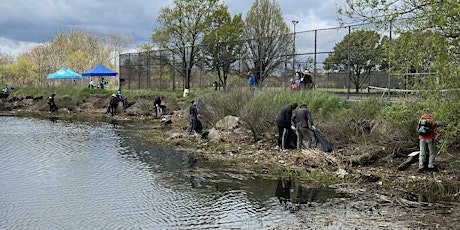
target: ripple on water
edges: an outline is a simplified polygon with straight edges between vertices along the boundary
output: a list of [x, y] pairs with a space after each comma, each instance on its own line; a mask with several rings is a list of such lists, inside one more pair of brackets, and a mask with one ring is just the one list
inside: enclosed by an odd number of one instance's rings
[[[184, 154], [148, 145], [137, 139], [128, 137], [123, 128], [107, 124], [93, 124], [11, 117], [0, 117], [0, 126], [7, 127], [7, 133], [1, 136], [0, 165], [0, 225], [4, 229], [128, 229], [132, 228], [147, 229], [200, 229], [237, 227], [258, 228], [275, 225], [292, 221], [293, 217], [281, 208], [273, 196], [277, 181], [267, 181], [267, 190], [271, 191], [268, 196], [255, 195], [240, 188], [241, 183], [248, 183], [221, 173], [222, 169], [207, 168], [204, 164], [192, 170], [189, 166], [189, 158]], [[217, 180], [213, 176], [222, 178]]]

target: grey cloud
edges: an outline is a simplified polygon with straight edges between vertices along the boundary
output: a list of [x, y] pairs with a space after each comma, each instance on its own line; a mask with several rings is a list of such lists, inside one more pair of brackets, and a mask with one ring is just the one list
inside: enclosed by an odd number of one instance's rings
[[161, 5], [152, 1], [142, 1], [138, 0], [130, 1], [109, 1], [105, 0], [87, 1], [36, 1], [16, 0], [14, 4], [8, 1], [0, 3], [0, 28], [2, 28], [2, 36], [12, 40], [43, 42], [53, 37], [59, 32], [75, 28], [85, 30], [92, 33], [101, 34], [116, 32], [132, 35], [136, 40], [143, 39], [151, 34], [156, 13], [160, 10]]
[[[27, 0], [5, 0], [0, 2], [0, 19], [1, 37], [14, 41], [33, 42], [37, 43], [49, 41], [59, 32], [65, 32], [71, 29], [81, 29], [96, 34], [105, 34], [117, 32], [132, 36], [135, 44], [148, 41], [153, 30], [156, 17], [161, 8], [172, 5], [173, 0], [99, 0], [39, 0], [35, 1]], [[299, 30], [312, 29], [312, 21], [319, 21], [327, 25], [334, 23], [335, 15], [334, 0], [279, 0], [280, 5], [288, 24], [293, 19], [302, 21], [298, 26]], [[225, 0], [231, 14], [241, 13], [245, 15], [251, 6], [252, 1], [242, 0]], [[314, 17], [310, 16], [312, 11]]]

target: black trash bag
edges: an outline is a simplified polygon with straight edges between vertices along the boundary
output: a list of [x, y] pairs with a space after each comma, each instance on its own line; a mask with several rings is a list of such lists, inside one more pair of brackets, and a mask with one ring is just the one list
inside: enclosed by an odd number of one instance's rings
[[331, 152], [332, 150], [332, 148], [329, 142], [317, 131], [313, 131], [314, 135], [316, 139], [316, 148], [322, 151], [327, 152]]
[[195, 130], [197, 133], [201, 133], [203, 129], [202, 123], [201, 123], [200, 119], [197, 119]]
[[168, 107], [164, 106], [162, 109], [162, 115], [169, 115], [170, 113], [170, 109]]
[[297, 135], [295, 131], [289, 128], [288, 127], [287, 131], [285, 143], [285, 149], [296, 149], [297, 147]]
[[123, 109], [126, 109], [130, 107], [136, 103], [137, 102], [130, 101], [129, 102], [127, 97], [124, 97], [122, 100], [123, 105]]

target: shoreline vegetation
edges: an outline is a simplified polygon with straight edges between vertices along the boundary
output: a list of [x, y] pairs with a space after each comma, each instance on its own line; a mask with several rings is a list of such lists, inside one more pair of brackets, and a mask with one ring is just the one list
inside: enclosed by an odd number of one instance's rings
[[[268, 89], [254, 92], [233, 90], [229, 92], [202, 91], [198, 94], [190, 93], [186, 99], [179, 92], [123, 91], [124, 96], [136, 104], [126, 109], [120, 104], [116, 116], [105, 115], [112, 91], [99, 89], [57, 89], [55, 101], [59, 109], [56, 113], [49, 113], [46, 100], [50, 90], [44, 89], [21, 89], [13, 91], [6, 101], [0, 101], [0, 115], [19, 116], [100, 122], [137, 123], [150, 128], [137, 130], [135, 134], [154, 144], [166, 146], [192, 154], [207, 160], [218, 159], [234, 167], [261, 175], [276, 177], [295, 177], [313, 179], [331, 186], [344, 189], [352, 185], [363, 187], [368, 191], [387, 194], [415, 194], [427, 197], [434, 202], [460, 202], [459, 166], [454, 154], [438, 154], [436, 160], [440, 172], [417, 173], [417, 161], [401, 172], [397, 167], [406, 160], [408, 154], [419, 149], [415, 129], [418, 111], [417, 104], [408, 100], [401, 100], [397, 103], [384, 101], [371, 97], [354, 103], [337, 97], [332, 93], [316, 91], [277, 91]], [[276, 146], [277, 128], [275, 118], [281, 107], [294, 101], [308, 104], [316, 127], [331, 143], [334, 150], [330, 153], [322, 152], [317, 149], [280, 151]], [[197, 101], [199, 111], [202, 115], [203, 133], [188, 135], [189, 120], [188, 109], [191, 100]], [[160, 95], [164, 96], [163, 103], [170, 111], [156, 120], [153, 105], [154, 98]]]

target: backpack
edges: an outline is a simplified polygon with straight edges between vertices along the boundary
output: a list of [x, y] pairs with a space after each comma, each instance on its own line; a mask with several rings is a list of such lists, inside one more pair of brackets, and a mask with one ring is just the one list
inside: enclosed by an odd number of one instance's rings
[[418, 130], [418, 135], [426, 137], [432, 135], [433, 131], [434, 131], [434, 127], [431, 115], [427, 114], [424, 114], [419, 121]]

